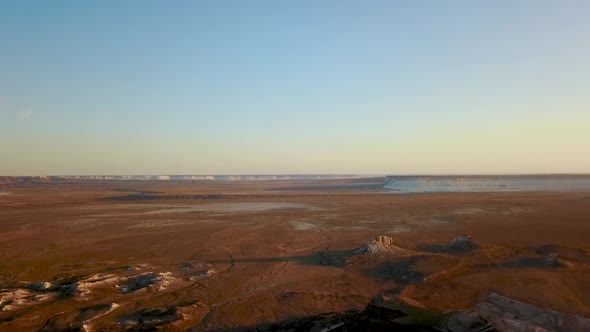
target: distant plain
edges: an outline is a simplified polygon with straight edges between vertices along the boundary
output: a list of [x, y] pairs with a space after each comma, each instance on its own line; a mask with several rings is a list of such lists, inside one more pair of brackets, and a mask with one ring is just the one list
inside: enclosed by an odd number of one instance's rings
[[[80, 180], [4, 182], [0, 188], [0, 330], [58, 330], [78, 325], [88, 330], [123, 330], [143, 323], [166, 330], [219, 330], [251, 327], [298, 317], [363, 308], [372, 299], [383, 295], [400, 296], [428, 308], [444, 312], [466, 309], [493, 291], [538, 306], [590, 317], [590, 239], [590, 192], [525, 192], [421, 193], [398, 195], [375, 188], [375, 181], [331, 180], [229, 181], [116, 181]], [[381, 234], [392, 236], [398, 245], [412, 253], [409, 257], [357, 257], [352, 252], [368, 239]], [[479, 248], [469, 252], [451, 253], [434, 250], [461, 234], [469, 234]], [[547, 254], [556, 254], [564, 264], [547, 264]]]

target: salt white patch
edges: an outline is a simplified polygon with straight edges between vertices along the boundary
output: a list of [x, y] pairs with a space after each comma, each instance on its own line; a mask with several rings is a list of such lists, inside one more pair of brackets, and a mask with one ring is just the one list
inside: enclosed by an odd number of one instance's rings
[[112, 274], [97, 274], [78, 283], [77, 288], [80, 293], [80, 299], [87, 299], [92, 292], [97, 289], [102, 289], [106, 288], [113, 287], [123, 279]]
[[153, 208], [155, 206], [163, 206], [161, 207], [172, 206], [168, 204], [142, 204], [138, 203], [136, 204], [110, 204], [94, 205], [90, 205], [71, 207], [65, 207], [55, 208], [55, 210], [60, 211], [67, 211], [71, 210], [80, 211], [85, 211], [102, 210], [109, 211], [118, 210], [122, 211], [137, 210]]
[[27, 289], [20, 288], [12, 290], [6, 290], [0, 291], [0, 310], [4, 312], [16, 310], [35, 305], [41, 303], [49, 301], [55, 297], [55, 293], [49, 293], [35, 294]]
[[178, 279], [176, 277], [175, 278], [171, 272], [166, 272], [158, 274], [158, 283], [156, 286], [159, 291], [160, 291], [164, 290], [177, 283], [178, 283]]
[[3, 203], [3, 206], [20, 206], [28, 204], [25, 202], [13, 202], [11, 203]]
[[430, 219], [429, 222], [430, 224], [435, 225], [441, 225], [450, 224], [451, 222], [445, 220], [437, 219]]
[[365, 230], [368, 228], [365, 226], [335, 226], [337, 227], [332, 227], [333, 230], [339, 230], [352, 231]]
[[131, 266], [130, 266], [126, 269], [129, 271], [139, 271], [139, 270], [151, 268], [151, 265], [146, 263], [140, 263], [142, 264], [138, 264]]
[[417, 216], [415, 215], [406, 214], [398, 216], [391, 220], [393, 223], [400, 224], [422, 225], [424, 225], [425, 221], [423, 217]]
[[525, 208], [513, 207], [511, 208], [510, 208], [501, 212], [500, 214], [505, 215], [514, 215], [519, 214], [532, 212], [530, 208]]
[[193, 281], [198, 279], [201, 277], [209, 277], [216, 273], [216, 270], [212, 269], [209, 269], [205, 270], [197, 271], [194, 275], [189, 278], [189, 280]]
[[290, 223], [293, 227], [294, 229], [302, 231], [309, 230], [317, 230], [318, 228], [318, 226], [314, 224], [305, 222], [297, 221], [291, 221]]
[[298, 203], [266, 202], [246, 202], [242, 203], [217, 203], [193, 205], [174, 208], [159, 209], [142, 213], [147, 215], [154, 214], [180, 213], [199, 212], [212, 212], [235, 213], [260, 212], [279, 209], [312, 209], [310, 205]]
[[69, 226], [75, 226], [86, 225], [90, 224], [95, 225], [97, 224], [98, 220], [97, 218], [79, 218], [81, 219], [65, 220], [59, 221], [59, 224]]
[[367, 224], [372, 224], [381, 222], [378, 220], [362, 220], [358, 222], [360, 223]]
[[465, 215], [471, 215], [485, 213], [486, 211], [480, 208], [472, 207], [468, 207], [470, 208], [464, 208], [458, 209], [454, 211], [454, 214]]
[[[181, 314], [182, 320], [186, 320], [194, 318], [199, 307], [198, 305], [194, 304], [191, 305], [183, 306], [176, 307], [177, 313]], [[178, 322], [174, 322], [171, 324], [176, 325], [177, 323]]]
[[130, 226], [127, 228], [144, 228], [165, 227], [183, 225], [191, 224], [194, 222], [190, 221], [183, 221], [161, 220], [154, 220], [152, 221], [148, 220], [144, 220], [136, 224]]
[[391, 230], [390, 232], [393, 233], [397, 234], [407, 232], [411, 230], [409, 227], [405, 226], [394, 226]]

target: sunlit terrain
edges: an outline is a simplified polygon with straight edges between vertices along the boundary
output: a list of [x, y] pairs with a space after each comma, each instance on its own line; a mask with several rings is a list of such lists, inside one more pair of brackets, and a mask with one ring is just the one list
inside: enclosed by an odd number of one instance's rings
[[[389, 182], [386, 178], [329, 180], [234, 181], [136, 181], [4, 179], [0, 199], [1, 292], [0, 330], [53, 330], [76, 329], [88, 331], [140, 329], [219, 331], [230, 329], [276, 330], [298, 325], [301, 332], [311, 323], [328, 328], [346, 320], [345, 315], [360, 315], [370, 303], [382, 302], [413, 309], [410, 322], [439, 327], [450, 315], [468, 310], [492, 293], [565, 314], [589, 316], [590, 248], [588, 244], [590, 200], [589, 192], [528, 192], [396, 194], [384, 187]], [[375, 243], [366, 241], [383, 234]]]
[[183, 1], [96, 0], [21, 1], [0, 1], [0, 332], [227, 331], [347, 332], [384, 331], [461, 332], [590, 332], [590, 1], [410, 1], [334, 1], [203, 0]]

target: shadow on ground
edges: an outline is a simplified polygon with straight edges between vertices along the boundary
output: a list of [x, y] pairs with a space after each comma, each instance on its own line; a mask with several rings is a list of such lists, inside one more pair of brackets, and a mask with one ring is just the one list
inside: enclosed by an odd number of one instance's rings
[[303, 265], [324, 266], [328, 266], [343, 267], [347, 265], [347, 258], [354, 255], [354, 250], [339, 250], [315, 252], [309, 255], [293, 256], [258, 258], [250, 258], [227, 260], [218, 260], [208, 261], [209, 263], [216, 264], [247, 263], [272, 263], [291, 262]]
[[481, 264], [474, 266], [477, 268], [489, 268], [512, 269], [539, 268], [555, 268], [564, 267], [567, 265], [564, 263], [554, 255], [548, 255], [544, 257], [525, 257], [509, 261], [499, 262], [500, 263]]
[[385, 308], [371, 304], [369, 304], [363, 311], [348, 311], [337, 313], [326, 313], [318, 315], [288, 319], [282, 321], [256, 325], [248, 327], [228, 329], [221, 329], [216, 331], [228, 331], [232, 332], [253, 331], [290, 331], [294, 332], [321, 331], [341, 332], [348, 331], [415, 331], [430, 332], [441, 331], [434, 327], [426, 325], [416, 324], [403, 324], [393, 321], [408, 315], [399, 310]]
[[416, 264], [425, 260], [428, 256], [412, 256], [381, 263], [374, 267], [372, 267], [366, 271], [366, 274], [371, 277], [379, 280], [396, 282], [397, 284], [406, 285], [424, 281], [427, 275], [423, 272], [419, 271], [415, 268]]
[[450, 242], [446, 244], [430, 244], [424, 245], [417, 247], [418, 250], [426, 252], [435, 253], [458, 254], [469, 253], [475, 251], [479, 247], [471, 239], [470, 235], [463, 234]]

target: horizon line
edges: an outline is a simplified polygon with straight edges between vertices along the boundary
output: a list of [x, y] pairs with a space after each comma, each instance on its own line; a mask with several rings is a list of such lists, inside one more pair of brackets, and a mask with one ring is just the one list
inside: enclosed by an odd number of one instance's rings
[[555, 176], [562, 175], [586, 175], [590, 176], [590, 172], [551, 172], [543, 173], [535, 172], [531, 173], [519, 172], [508, 172], [504, 173], [247, 173], [241, 174], [237, 173], [229, 174], [203, 174], [161, 173], [143, 174], [139, 173], [135, 174], [48, 174], [26, 175], [0, 175], [0, 178], [11, 177], [90, 177], [136, 177], [143, 176], [147, 177], [168, 176], [172, 177], [189, 176], [209, 177], [254, 176], [331, 176], [335, 177], [339, 176], [346, 177], [371, 177], [394, 176], [511, 176], [528, 175], [547, 176], [551, 175]]

